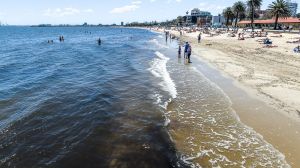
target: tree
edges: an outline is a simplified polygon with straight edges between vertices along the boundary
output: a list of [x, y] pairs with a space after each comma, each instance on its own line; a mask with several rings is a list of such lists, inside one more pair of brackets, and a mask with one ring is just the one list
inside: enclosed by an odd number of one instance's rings
[[178, 26], [182, 26], [183, 22], [183, 17], [182, 16], [178, 16], [176, 20]]
[[231, 7], [228, 7], [223, 10], [223, 14], [226, 19], [226, 25], [228, 28], [229, 22], [229, 20], [233, 18], [234, 17], [234, 13], [232, 11]]
[[192, 16], [191, 18], [192, 20], [190, 21], [194, 24], [196, 24], [198, 19], [196, 16]]
[[278, 21], [279, 17], [287, 17], [291, 16], [291, 14], [288, 3], [286, 1], [282, 0], [277, 0], [273, 2], [269, 5], [268, 9], [270, 13], [274, 18], [275, 16], [275, 23], [274, 30], [276, 30], [278, 25]]
[[300, 18], [300, 13], [299, 13], [295, 16], [298, 18]]
[[249, 7], [251, 16], [250, 15], [251, 21], [251, 26], [253, 32], [254, 30], [254, 22], [255, 14], [255, 10], [261, 6], [262, 2], [262, 0], [247, 0], [247, 6]]
[[246, 9], [245, 4], [241, 1], [239, 1], [235, 3], [234, 4], [232, 8], [233, 13], [234, 11], [235, 17], [235, 27], [237, 27], [237, 22], [240, 17], [241, 14], [245, 13]]

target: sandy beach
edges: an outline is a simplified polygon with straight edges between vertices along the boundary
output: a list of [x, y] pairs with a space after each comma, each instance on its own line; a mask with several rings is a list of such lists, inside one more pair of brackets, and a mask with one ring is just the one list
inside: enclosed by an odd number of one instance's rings
[[[279, 151], [283, 152], [292, 167], [298, 167], [300, 163], [298, 159], [300, 155], [298, 145], [300, 138], [299, 132], [300, 126], [300, 54], [294, 53], [293, 50], [297, 45], [286, 42], [298, 40], [298, 34], [280, 33], [282, 34], [268, 33], [268, 37], [272, 40], [274, 46], [279, 46], [272, 48], [266, 48], [259, 42], [265, 37], [248, 38], [245, 34], [245, 40], [238, 40], [238, 37], [229, 37], [227, 32], [213, 37], [207, 34], [202, 34], [202, 39], [200, 45], [197, 40], [199, 32], [183, 33], [182, 37], [178, 31], [171, 31], [171, 34], [176, 35], [182, 43], [188, 41], [191, 45], [193, 49], [193, 59], [198, 58], [210, 67], [220, 72], [224, 78], [217, 77], [218, 79], [214, 81], [212, 77], [208, 77], [223, 89], [233, 101], [233, 107], [243, 123], [249, 126], [264, 137], [267, 141], [276, 147]], [[235, 89], [231, 84], [231, 79], [234, 84], [239, 89]], [[165, 31], [161, 29], [160, 32]]]
[[[300, 58], [300, 54], [294, 53], [293, 50], [297, 45], [297, 44], [286, 43], [289, 41], [296, 41], [300, 35], [284, 33], [280, 34], [269, 33], [268, 37], [273, 41], [273, 45], [279, 47], [269, 48], [265, 48], [261, 41], [264, 37], [248, 38], [244, 40], [238, 40], [238, 37], [229, 37], [227, 33], [211, 37], [210, 35], [202, 35], [202, 40], [200, 44], [198, 44], [197, 39], [199, 32], [195, 32], [193, 33], [185, 33], [181, 38], [182, 41], [189, 41], [192, 45], [194, 54], [201, 57], [220, 70], [226, 75], [229, 75], [245, 86], [254, 89], [257, 93], [255, 94], [266, 101], [269, 105], [274, 106], [279, 110], [285, 113], [292, 118], [300, 121]], [[178, 31], [172, 31], [173, 35], [180, 36]]]

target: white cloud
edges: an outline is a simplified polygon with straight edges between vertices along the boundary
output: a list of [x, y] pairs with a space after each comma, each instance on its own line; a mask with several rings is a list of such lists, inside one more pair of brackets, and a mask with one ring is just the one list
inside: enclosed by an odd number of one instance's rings
[[54, 17], [61, 17], [77, 15], [83, 12], [86, 13], [90, 13], [94, 12], [92, 9], [88, 9], [82, 10], [70, 7], [66, 8], [62, 8], [50, 9], [45, 10], [43, 15], [45, 16]]
[[140, 1], [132, 1], [130, 5], [122, 6], [124, 7], [119, 7], [115, 8], [110, 11], [111, 14], [119, 14], [131, 12], [137, 10], [139, 7], [140, 9], [140, 6], [142, 2]]
[[92, 9], [85, 9], [87, 10], [83, 10], [83, 12], [89, 13], [93, 13], [95, 11]]

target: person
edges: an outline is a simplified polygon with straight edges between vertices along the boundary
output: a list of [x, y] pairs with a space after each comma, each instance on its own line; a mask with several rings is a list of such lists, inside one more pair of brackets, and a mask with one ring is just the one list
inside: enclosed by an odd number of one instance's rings
[[166, 42], [168, 41], [169, 32], [167, 31], [165, 32]]
[[198, 38], [198, 43], [202, 42], [201, 41], [201, 33], [199, 33]]
[[181, 58], [181, 46], [179, 44], [178, 53], [178, 57]]
[[294, 52], [296, 53], [300, 53], [300, 46], [298, 44], [298, 46], [294, 48]]
[[264, 41], [264, 44], [269, 45], [273, 44], [272, 43], [272, 41], [268, 38], [267, 37]]
[[190, 57], [191, 57], [192, 49], [191, 45], [188, 45], [187, 54], [188, 63], [192, 63]]
[[97, 41], [99, 46], [100, 45], [101, 45], [102, 42], [100, 37]]
[[63, 36], [59, 36], [59, 40], [60, 42], [64, 42], [64, 37]]
[[241, 33], [239, 33], [238, 36], [238, 40], [245, 40], [244, 35]]
[[188, 50], [189, 44], [190, 43], [186, 42], [184, 48], [184, 58], [187, 58], [187, 52]]

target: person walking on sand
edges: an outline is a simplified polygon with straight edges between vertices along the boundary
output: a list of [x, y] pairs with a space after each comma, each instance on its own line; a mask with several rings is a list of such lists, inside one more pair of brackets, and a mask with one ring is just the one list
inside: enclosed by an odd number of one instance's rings
[[179, 44], [178, 53], [178, 58], [181, 58], [181, 46]]
[[188, 45], [187, 54], [188, 63], [192, 63], [190, 57], [191, 57], [192, 49], [191, 45]]
[[201, 43], [201, 31], [198, 36], [198, 43]]

